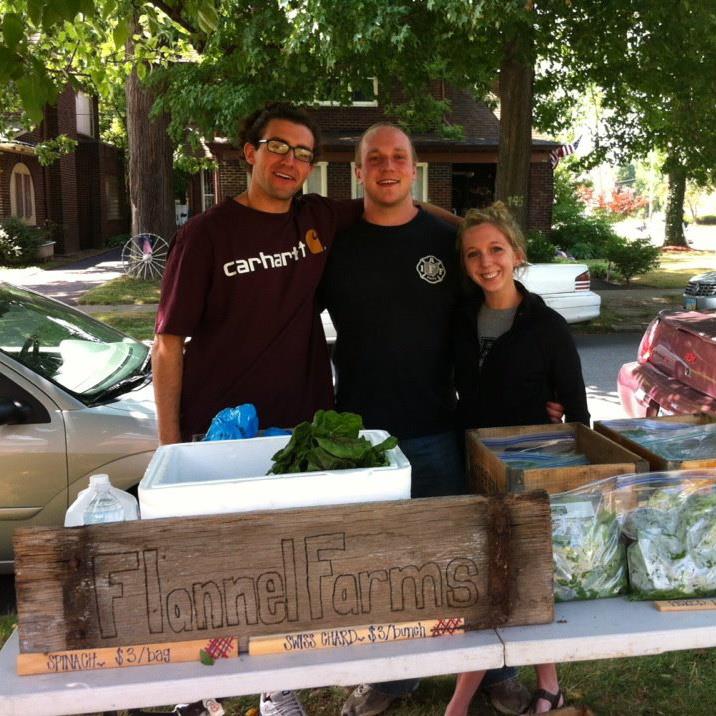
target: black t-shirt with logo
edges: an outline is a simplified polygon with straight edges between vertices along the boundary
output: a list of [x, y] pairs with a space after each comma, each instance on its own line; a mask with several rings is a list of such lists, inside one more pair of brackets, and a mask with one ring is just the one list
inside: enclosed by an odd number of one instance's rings
[[458, 275], [454, 229], [421, 210], [413, 220], [402, 226], [381, 226], [359, 221], [338, 236], [331, 252], [322, 288], [322, 295], [337, 331], [334, 361], [336, 372], [336, 405], [338, 409], [362, 414], [366, 428], [385, 429], [402, 439], [444, 432], [454, 427], [455, 394], [452, 365], [452, 325], [458, 294]]
[[293, 427], [298, 422], [312, 418], [315, 409], [332, 407], [331, 372], [325, 340], [316, 302], [316, 291], [324, 270], [328, 251], [337, 232], [355, 222], [362, 214], [362, 202], [336, 202], [314, 195], [296, 197], [289, 212], [278, 214], [257, 211], [228, 199], [187, 223], [174, 238], [168, 258], [157, 319], [156, 332], [192, 337], [185, 350], [181, 403], [181, 426], [183, 439], [205, 431], [214, 415], [221, 409], [248, 402], [256, 404], [261, 426]]

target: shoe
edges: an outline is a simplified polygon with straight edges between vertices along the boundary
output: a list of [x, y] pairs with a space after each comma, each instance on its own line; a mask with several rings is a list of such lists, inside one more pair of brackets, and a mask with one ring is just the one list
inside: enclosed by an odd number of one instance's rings
[[260, 699], [260, 712], [261, 716], [307, 716], [296, 694], [292, 691], [274, 691], [276, 692], [262, 693]]
[[[539, 700], [544, 700], [548, 702], [550, 706], [549, 711], [555, 710], [561, 708], [565, 705], [565, 701], [564, 694], [560, 688], [555, 694], [542, 689], [537, 689], [533, 694], [530, 703], [523, 713], [528, 714], [537, 714], [536, 708]], [[549, 712], [541, 712], [545, 714]]]
[[376, 716], [384, 712], [397, 697], [382, 693], [368, 684], [361, 684], [351, 694], [343, 705], [341, 712], [341, 716]]
[[225, 712], [220, 703], [210, 697], [201, 701], [188, 704], [177, 704], [171, 712], [163, 711], [146, 711], [142, 709], [130, 709], [128, 712], [129, 716], [224, 716]]
[[507, 714], [513, 716], [524, 713], [526, 709], [530, 706], [530, 694], [526, 687], [521, 683], [517, 677], [513, 677], [499, 682], [484, 689], [494, 709], [503, 714]]
[[182, 704], [175, 706], [174, 713], [178, 716], [224, 716], [224, 710], [219, 702], [212, 698], [207, 698], [199, 702], [195, 702], [190, 704]]

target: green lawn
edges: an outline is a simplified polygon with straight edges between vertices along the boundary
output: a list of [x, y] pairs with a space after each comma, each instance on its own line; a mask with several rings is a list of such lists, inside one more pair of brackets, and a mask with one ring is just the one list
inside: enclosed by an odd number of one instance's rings
[[122, 276], [107, 282], [88, 291], [80, 298], [79, 303], [85, 305], [111, 305], [122, 304], [137, 305], [158, 303], [160, 291], [160, 282], [156, 280], [143, 280]]
[[[703, 272], [716, 270], [716, 252], [704, 251], [686, 251], [682, 252], [661, 251], [659, 268], [632, 279], [633, 286], [639, 288], [649, 287], [662, 289], [683, 288], [691, 277]], [[606, 259], [590, 259], [582, 262], [591, 266], [598, 264], [607, 264]]]
[[646, 286], [658, 288], [683, 288], [691, 277], [703, 272], [716, 270], [716, 253], [703, 251], [690, 251], [686, 252], [662, 252], [659, 269], [634, 278], [633, 283], [637, 286]]
[[[561, 683], [570, 704], [586, 704], [599, 716], [712, 716], [716, 702], [716, 649], [670, 653], [658, 656], [570, 663], [559, 667]], [[387, 712], [388, 716], [442, 716], [454, 686], [454, 676], [426, 678], [412, 697], [401, 700]], [[309, 716], [334, 716], [339, 713], [341, 705], [350, 690], [337, 687], [301, 691], [301, 698]], [[224, 706], [228, 716], [243, 716], [250, 707], [257, 706], [257, 696], [232, 700]], [[473, 702], [470, 713], [476, 715], [493, 716], [497, 713], [482, 696], [478, 695]], [[529, 687], [534, 687], [534, 669], [522, 668], [521, 677]]]
[[134, 338], [138, 340], [150, 340], [154, 337], [155, 315], [154, 311], [149, 312], [111, 311], [113, 312], [99, 313], [92, 314], [94, 318], [108, 324]]

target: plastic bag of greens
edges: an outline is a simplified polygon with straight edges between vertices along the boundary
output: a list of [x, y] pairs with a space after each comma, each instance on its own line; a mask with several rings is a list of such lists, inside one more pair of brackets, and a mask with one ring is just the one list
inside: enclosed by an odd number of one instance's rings
[[550, 496], [552, 519], [552, 534], [554, 569], [554, 592], [556, 601], [565, 601], [611, 597], [616, 596], [626, 591], [627, 581], [624, 547], [620, 540], [621, 530], [617, 514], [610, 508], [602, 490], [609, 481], [600, 481], [574, 490]]
[[499, 459], [514, 468], [531, 469], [550, 467], [564, 467], [589, 464], [587, 457], [577, 451], [575, 434], [571, 432], [547, 432], [537, 434], [517, 435], [498, 438], [489, 438], [483, 439], [483, 444], [496, 453]]
[[612, 498], [621, 505], [620, 511], [623, 516], [622, 531], [627, 540], [627, 559], [632, 597], [637, 599], [678, 598], [716, 595], [716, 469], [649, 473], [618, 478]]
[[716, 458], [716, 423], [699, 424], [641, 419], [622, 419], [611, 421], [603, 421], [605, 426], [618, 432], [664, 459], [677, 461]]

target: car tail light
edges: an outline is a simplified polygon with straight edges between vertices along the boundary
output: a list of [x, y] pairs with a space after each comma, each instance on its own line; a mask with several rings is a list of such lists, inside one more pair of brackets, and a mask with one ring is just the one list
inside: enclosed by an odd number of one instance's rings
[[580, 274], [575, 278], [575, 291], [586, 291], [590, 290], [590, 274], [588, 270]]
[[637, 360], [640, 364], [644, 364], [648, 362], [652, 354], [656, 330], [660, 320], [656, 317], [648, 326], [640, 342], [637, 354]]

